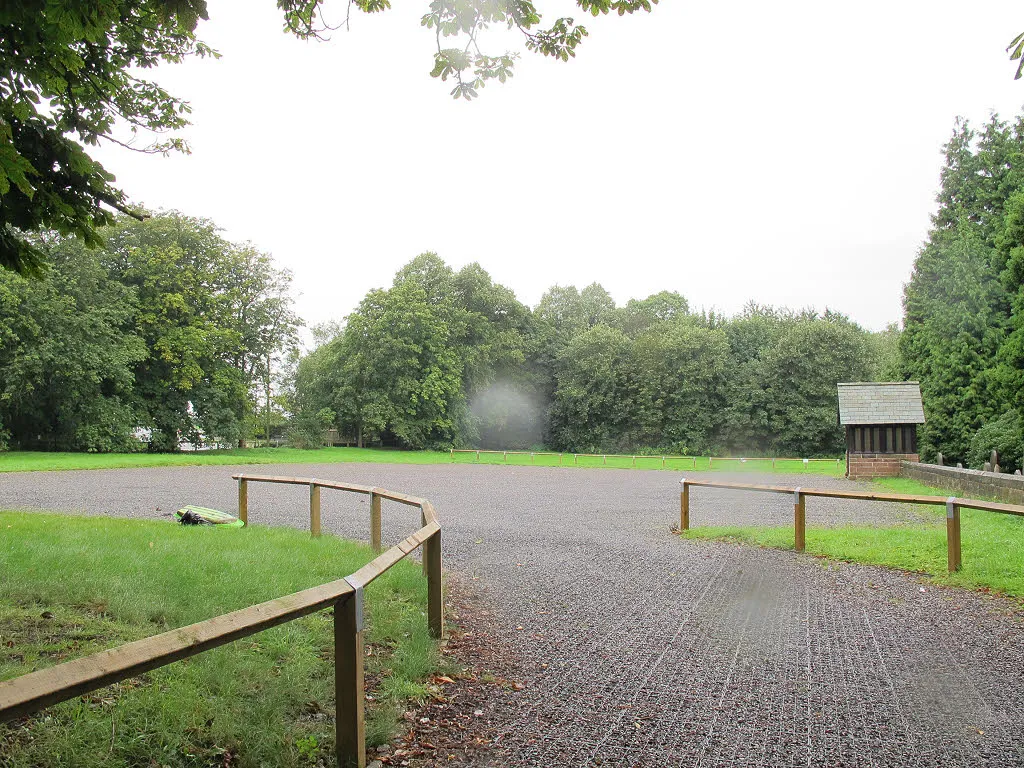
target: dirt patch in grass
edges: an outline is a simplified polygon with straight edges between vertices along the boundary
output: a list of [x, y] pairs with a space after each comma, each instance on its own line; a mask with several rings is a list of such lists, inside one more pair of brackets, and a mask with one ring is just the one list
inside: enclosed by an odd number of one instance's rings
[[94, 612], [87, 606], [47, 606], [31, 603], [8, 605], [0, 604], [0, 680], [9, 676], [8, 670], [22, 670], [29, 666], [49, 666], [110, 646], [136, 639], [142, 635], [137, 630], [114, 620], [104, 614]]
[[441, 648], [446, 674], [432, 675], [427, 686], [427, 695], [421, 705], [404, 711], [401, 721], [403, 733], [370, 753], [369, 759], [379, 761], [381, 765], [417, 768], [432, 766], [483, 765], [502, 735], [507, 713], [516, 705], [519, 693], [524, 689], [514, 656], [499, 635], [495, 618], [482, 598], [456, 575], [450, 575], [447, 583], [448, 635]]

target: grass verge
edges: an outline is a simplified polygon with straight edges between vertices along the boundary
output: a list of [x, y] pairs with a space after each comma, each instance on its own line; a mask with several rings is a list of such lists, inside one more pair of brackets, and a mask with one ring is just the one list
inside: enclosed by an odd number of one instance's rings
[[[183, 527], [172, 523], [0, 511], [0, 680], [330, 581], [351, 573], [374, 556], [368, 546], [328, 536], [314, 539], [298, 531], [277, 528], [221, 529]], [[11, 768], [34, 766], [313, 766], [334, 761], [333, 620], [330, 611], [323, 611], [42, 711], [35, 716], [0, 727], [0, 766]], [[439, 655], [426, 627], [426, 586], [416, 563], [401, 562], [367, 588], [367, 682], [374, 699], [368, 702], [367, 735], [371, 747], [390, 738], [408, 699], [425, 696], [424, 679], [437, 669]]]
[[615, 456], [576, 456], [572, 454], [484, 453], [467, 452], [451, 454], [437, 451], [408, 451], [367, 448], [339, 448], [308, 450], [289, 448], [273, 448], [217, 450], [171, 454], [132, 453], [128, 454], [104, 454], [12, 451], [0, 454], [0, 472], [205, 465], [365, 463], [418, 464], [507, 464], [521, 466], [574, 466], [590, 468], [647, 469], [662, 469], [674, 471], [731, 471], [815, 474], [841, 477], [845, 472], [845, 463], [832, 461], [804, 463], [800, 460], [760, 461], [721, 460], [709, 461], [709, 457]]
[[[961, 511], [962, 551], [962, 570], [951, 575], [947, 571], [945, 509], [931, 506], [915, 507], [923, 518], [922, 522], [888, 526], [851, 525], [832, 528], [808, 527], [806, 535], [806, 553], [838, 560], [886, 566], [927, 574], [931, 582], [973, 589], [997, 591], [1013, 597], [1024, 597], [1024, 518], [996, 513], [965, 509]], [[683, 538], [725, 540], [780, 549], [793, 549], [793, 527], [697, 527], [683, 534]], [[885, 490], [898, 493], [928, 495], [951, 495], [947, 492], [902, 477], [875, 481]]]

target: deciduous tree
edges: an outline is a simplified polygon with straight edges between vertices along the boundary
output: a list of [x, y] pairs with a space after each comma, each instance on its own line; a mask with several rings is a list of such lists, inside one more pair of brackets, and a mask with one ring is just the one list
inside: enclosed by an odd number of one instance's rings
[[33, 243], [55, 266], [43, 279], [31, 280], [0, 270], [0, 415], [0, 430], [6, 430], [14, 445], [30, 449], [101, 451], [126, 451], [141, 446], [132, 434], [141, 421], [133, 391], [135, 367], [147, 356], [146, 347], [134, 324], [138, 305], [133, 289], [111, 280], [96, 253], [87, 251], [82, 244], [65, 238]]

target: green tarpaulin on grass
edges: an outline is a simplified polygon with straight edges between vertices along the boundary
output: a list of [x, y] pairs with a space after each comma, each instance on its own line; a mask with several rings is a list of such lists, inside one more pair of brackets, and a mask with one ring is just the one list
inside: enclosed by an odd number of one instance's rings
[[222, 527], [243, 527], [244, 523], [238, 518], [225, 512], [213, 509], [188, 505], [175, 512], [176, 519], [181, 523], [185, 517], [185, 522], [190, 522], [194, 524], [204, 523]]

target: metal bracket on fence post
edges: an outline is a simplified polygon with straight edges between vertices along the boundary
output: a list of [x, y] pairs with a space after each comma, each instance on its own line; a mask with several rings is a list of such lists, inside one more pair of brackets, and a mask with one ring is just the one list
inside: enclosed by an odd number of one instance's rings
[[356, 631], [361, 632], [364, 628], [364, 585], [357, 579], [352, 576], [343, 578], [354, 589], [355, 611]]

